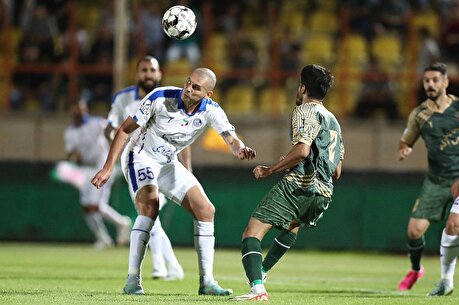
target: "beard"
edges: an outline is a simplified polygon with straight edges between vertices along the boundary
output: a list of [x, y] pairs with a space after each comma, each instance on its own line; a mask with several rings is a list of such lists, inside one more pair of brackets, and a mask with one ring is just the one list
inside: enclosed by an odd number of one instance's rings
[[159, 81], [147, 80], [145, 81], [140, 81], [138, 82], [138, 86], [143, 89], [146, 93], [148, 93], [154, 89], [159, 85]]
[[436, 91], [426, 91], [426, 94], [428, 98], [429, 99], [435, 102], [440, 96], [440, 93]]

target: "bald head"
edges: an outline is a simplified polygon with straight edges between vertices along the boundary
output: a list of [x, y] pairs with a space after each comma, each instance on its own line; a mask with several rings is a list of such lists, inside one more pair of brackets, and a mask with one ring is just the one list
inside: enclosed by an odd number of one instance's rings
[[196, 74], [206, 79], [206, 83], [205, 86], [208, 91], [212, 91], [214, 88], [216, 84], [216, 77], [215, 73], [211, 70], [207, 68], [198, 68], [193, 71], [193, 74]]

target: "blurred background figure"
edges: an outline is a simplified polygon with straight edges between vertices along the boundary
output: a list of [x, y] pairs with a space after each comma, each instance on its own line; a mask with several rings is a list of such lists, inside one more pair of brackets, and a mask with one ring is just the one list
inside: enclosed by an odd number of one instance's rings
[[162, 28], [162, 21], [163, 9], [160, 2], [156, 1], [145, 1], [143, 5], [143, 9], [140, 11], [139, 30], [140, 33], [148, 33], [148, 35], [144, 35], [145, 50], [147, 54], [150, 54], [154, 57], [160, 62], [164, 62], [165, 53], [164, 55], [166, 41], [163, 29]]
[[357, 107], [355, 113], [358, 118], [365, 119], [370, 119], [380, 110], [384, 112], [385, 117], [390, 120], [394, 120], [398, 118], [398, 113], [393, 84], [391, 84], [390, 78], [386, 71], [385, 71], [380, 67], [378, 59], [374, 57], [370, 57], [370, 60], [362, 75], [361, 84], [361, 89], [357, 101]]
[[458, 58], [459, 50], [459, 0], [453, 0], [450, 5], [446, 16], [446, 20], [442, 25], [441, 36], [440, 40], [442, 49], [445, 51], [447, 59], [453, 61], [457, 65], [459, 65], [459, 56]]
[[[106, 125], [106, 120], [101, 117], [93, 117], [88, 114], [87, 104], [85, 100], [80, 100], [71, 107], [71, 112], [73, 120], [72, 124], [66, 129], [64, 137], [65, 141], [65, 150], [67, 154], [67, 160], [77, 164], [80, 168], [81, 174], [75, 176], [80, 182], [71, 183], [75, 186], [79, 186], [80, 198], [85, 220], [90, 230], [94, 235], [96, 239], [94, 246], [97, 250], [112, 247], [114, 243], [108, 232], [103, 220], [104, 219], [115, 225], [117, 229], [117, 244], [122, 245], [128, 245], [131, 225], [131, 219], [127, 216], [122, 216], [109, 205], [109, 200], [111, 191], [112, 181], [109, 181], [102, 189], [95, 189], [91, 183], [92, 176], [96, 173], [99, 166], [105, 161], [105, 157], [108, 153], [109, 145], [104, 135], [104, 129]], [[64, 181], [72, 180], [69, 176], [73, 170], [74, 173], [76, 168], [61, 163], [57, 169], [58, 178]], [[84, 179], [80, 179], [83, 175]]]

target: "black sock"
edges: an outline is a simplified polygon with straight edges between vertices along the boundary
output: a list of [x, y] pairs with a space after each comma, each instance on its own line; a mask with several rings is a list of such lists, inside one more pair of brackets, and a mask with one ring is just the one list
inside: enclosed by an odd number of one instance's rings
[[413, 240], [408, 239], [407, 245], [411, 262], [412, 267], [411, 268], [416, 271], [419, 271], [421, 267], [420, 264], [421, 259], [425, 244], [424, 236], [419, 239]]

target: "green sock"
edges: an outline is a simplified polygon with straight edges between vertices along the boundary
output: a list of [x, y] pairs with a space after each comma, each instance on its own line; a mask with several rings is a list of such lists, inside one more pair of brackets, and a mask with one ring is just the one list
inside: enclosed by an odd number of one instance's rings
[[421, 257], [425, 246], [424, 236], [419, 239], [413, 240], [408, 239], [407, 245], [409, 253], [410, 261], [411, 261], [412, 269], [416, 271], [419, 271], [421, 267], [420, 266]]
[[248, 279], [252, 286], [256, 284], [262, 284], [262, 279], [261, 268], [262, 258], [261, 241], [256, 238], [252, 237], [247, 237], [242, 242], [242, 247], [241, 251], [242, 255], [242, 262]]
[[277, 237], [275, 239], [264, 260], [263, 261], [262, 266], [263, 272], [268, 272], [280, 259], [295, 242], [297, 236], [296, 234], [284, 229], [285, 230], [281, 230]]

